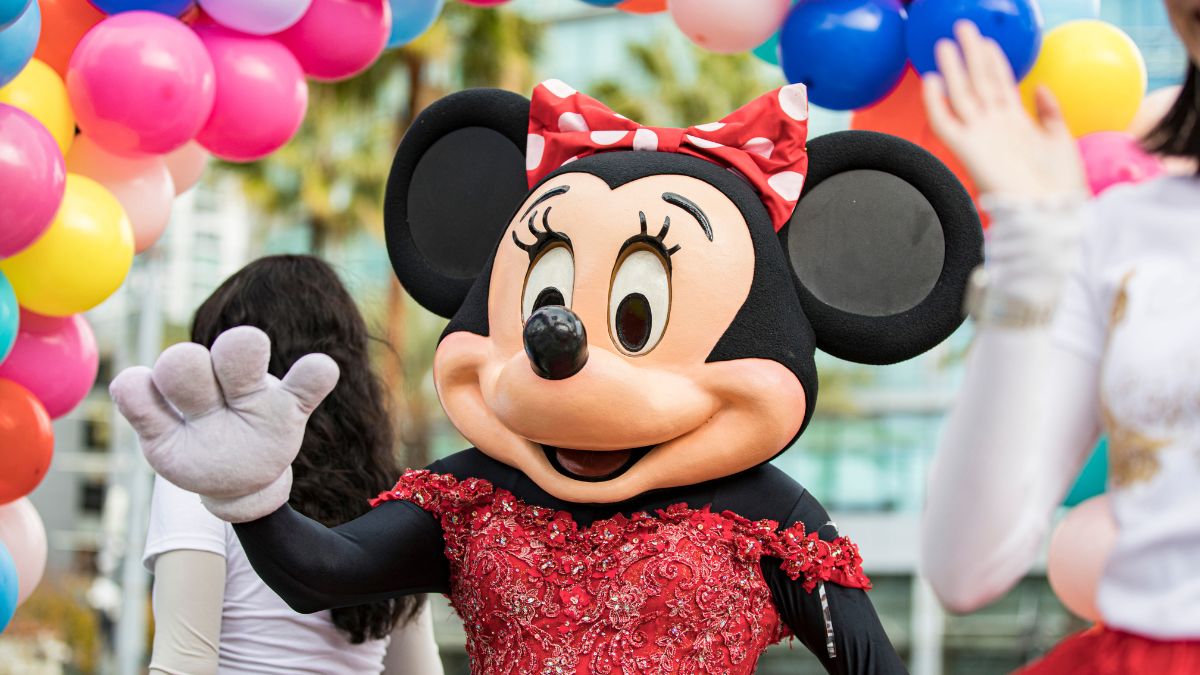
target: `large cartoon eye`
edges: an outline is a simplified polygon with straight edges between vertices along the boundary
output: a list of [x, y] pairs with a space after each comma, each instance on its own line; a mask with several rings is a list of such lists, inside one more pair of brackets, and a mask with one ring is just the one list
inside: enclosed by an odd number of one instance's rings
[[527, 320], [531, 314], [539, 308], [548, 305], [559, 305], [570, 308], [571, 304], [575, 269], [572, 251], [565, 245], [552, 245], [540, 254], [533, 262], [526, 278], [522, 301], [522, 321]]
[[667, 266], [660, 254], [648, 248], [635, 248], [620, 258], [612, 282], [609, 307], [610, 330], [615, 344], [624, 352], [631, 355], [645, 354], [654, 348], [661, 338], [668, 319], [670, 308], [670, 278]]

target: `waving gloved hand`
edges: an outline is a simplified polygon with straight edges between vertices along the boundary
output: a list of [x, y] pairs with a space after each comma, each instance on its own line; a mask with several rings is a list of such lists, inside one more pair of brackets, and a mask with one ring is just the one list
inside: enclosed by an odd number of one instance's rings
[[300, 449], [309, 415], [334, 387], [340, 374], [335, 361], [323, 354], [310, 354], [297, 361], [281, 381], [267, 373], [271, 343], [265, 332], [243, 325], [220, 334], [210, 351], [195, 343], [180, 343], [165, 350], [152, 368], [136, 367], [125, 370], [111, 383], [110, 392], [119, 410], [137, 432], [145, 456], [156, 472], [177, 486], [200, 494], [207, 509], [229, 522], [245, 522], [268, 515], [288, 501], [292, 481], [291, 464]]

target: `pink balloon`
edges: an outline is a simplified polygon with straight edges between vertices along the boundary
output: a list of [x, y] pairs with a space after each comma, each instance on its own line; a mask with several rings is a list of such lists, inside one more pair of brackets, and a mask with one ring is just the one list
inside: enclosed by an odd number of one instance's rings
[[1126, 183], [1139, 183], [1163, 174], [1165, 169], [1160, 159], [1144, 151], [1135, 138], [1123, 132], [1107, 131], [1088, 134], [1077, 140], [1091, 192], [1098, 195], [1113, 186]]
[[175, 193], [171, 176], [163, 158], [155, 155], [123, 156], [109, 153], [84, 134], [76, 138], [66, 158], [68, 171], [94, 179], [110, 190], [121, 204], [130, 222], [134, 234], [135, 252], [140, 253], [157, 241], [167, 226]]
[[217, 157], [232, 161], [251, 161], [269, 154], [283, 145], [295, 134], [303, 120], [307, 105], [308, 91], [303, 71], [291, 52], [273, 39], [242, 34], [216, 25], [202, 25], [195, 29], [211, 55], [217, 74], [217, 94], [211, 117], [197, 137], [199, 144]]
[[1059, 599], [1069, 610], [1082, 618], [1092, 621], [1100, 621], [1100, 616], [1096, 604], [1096, 593], [1105, 564], [1116, 542], [1117, 526], [1112, 513], [1109, 495], [1100, 495], [1084, 502], [1073, 508], [1059, 524], [1052, 535], [1047, 562], [1047, 574], [1050, 585]]
[[751, 50], [764, 42], [779, 30], [791, 5], [791, 0], [668, 0], [668, 10], [678, 27], [689, 39], [706, 50], [719, 53], [737, 53]]
[[65, 189], [66, 171], [63, 157], [52, 135], [34, 118], [18, 108], [0, 103], [0, 258], [12, 256], [34, 242], [50, 225], [61, 203]]
[[314, 0], [308, 11], [300, 21], [275, 37], [292, 51], [307, 74], [315, 79], [328, 81], [347, 78], [368, 68], [382, 53], [391, 30], [391, 9], [387, 0]]
[[41, 402], [51, 418], [56, 419], [70, 412], [90, 391], [96, 380], [98, 368], [98, 351], [92, 330], [81, 314], [68, 317], [47, 317], [21, 309], [18, 336], [9, 357], [0, 364], [0, 379], [7, 379], [24, 386]]
[[209, 154], [204, 148], [194, 141], [192, 141], [163, 157], [173, 182], [175, 194], [179, 195], [188, 190], [196, 184], [202, 176], [207, 165]]
[[18, 584], [17, 605], [23, 604], [40, 582], [44, 573], [47, 556], [47, 539], [44, 524], [37, 511], [29, 499], [24, 497], [0, 506], [0, 539], [13, 557], [16, 564]]
[[183, 145], [200, 131], [212, 110], [215, 91], [213, 64], [206, 50], [189, 27], [177, 19], [154, 12], [132, 11], [110, 16], [91, 29], [80, 42], [72, 55], [66, 79], [69, 96], [79, 127], [104, 148], [122, 154], [169, 152]]

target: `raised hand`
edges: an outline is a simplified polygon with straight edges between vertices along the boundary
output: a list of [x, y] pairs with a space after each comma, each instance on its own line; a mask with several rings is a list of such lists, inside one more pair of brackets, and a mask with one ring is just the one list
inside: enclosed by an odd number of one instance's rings
[[166, 349], [152, 368], [136, 367], [122, 371], [109, 387], [115, 404], [138, 434], [144, 454], [156, 472], [180, 487], [200, 494], [207, 508], [226, 521], [243, 522], [267, 515], [287, 501], [291, 485], [291, 464], [300, 448], [309, 415], [337, 383], [339, 371], [335, 362], [324, 354], [310, 354], [297, 361], [281, 381], [267, 373], [271, 344], [265, 332], [245, 326], [226, 331], [215, 340], [211, 351], [195, 343], [181, 343]]
[[1022, 104], [1012, 70], [1007, 58], [995, 41], [982, 37], [976, 26], [968, 21], [959, 21], [954, 28], [958, 43], [944, 39], [935, 47], [939, 72], [924, 76], [924, 99], [932, 128], [964, 164], [982, 193], [1017, 201], [1076, 194], [1084, 191], [1086, 185], [1077, 146], [1051, 93], [1040, 87], [1036, 96], [1039, 120], [1032, 119]]

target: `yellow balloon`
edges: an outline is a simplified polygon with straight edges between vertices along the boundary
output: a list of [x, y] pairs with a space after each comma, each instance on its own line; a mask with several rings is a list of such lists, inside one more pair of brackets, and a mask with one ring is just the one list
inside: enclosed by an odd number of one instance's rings
[[121, 286], [132, 264], [134, 242], [131, 226], [118, 200], [104, 186], [89, 178], [68, 172], [63, 202], [48, 230], [30, 246], [12, 257], [0, 261], [0, 269], [12, 284], [21, 306], [37, 314], [62, 317], [86, 311], [101, 303]]
[[66, 88], [62, 79], [55, 70], [34, 57], [17, 76], [0, 90], [0, 102], [19, 108], [40, 121], [50, 132], [57, 142], [65, 157], [73, 141], [75, 133], [75, 119], [70, 105]]
[[1021, 84], [1021, 92], [1027, 108], [1034, 113], [1034, 93], [1039, 85], [1046, 86], [1058, 100], [1072, 134], [1076, 137], [1099, 131], [1120, 131], [1126, 129], [1133, 120], [1146, 93], [1147, 83], [1146, 66], [1139, 50], [1131, 38], [1117, 27], [1099, 20], [1085, 19], [1066, 23], [1046, 33], [1037, 61]]

